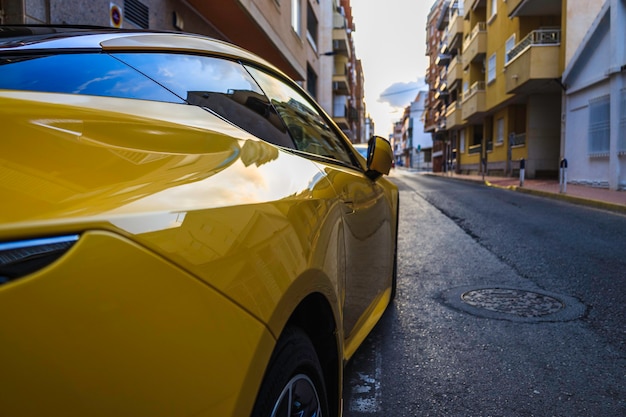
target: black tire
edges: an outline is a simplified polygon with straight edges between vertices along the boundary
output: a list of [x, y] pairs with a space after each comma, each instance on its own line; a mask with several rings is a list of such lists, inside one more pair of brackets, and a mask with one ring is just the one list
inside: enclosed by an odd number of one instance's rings
[[252, 417], [289, 417], [293, 416], [312, 417], [329, 417], [325, 385], [320, 364], [312, 343], [308, 336], [299, 328], [287, 327], [279, 340], [271, 358], [253, 410]]

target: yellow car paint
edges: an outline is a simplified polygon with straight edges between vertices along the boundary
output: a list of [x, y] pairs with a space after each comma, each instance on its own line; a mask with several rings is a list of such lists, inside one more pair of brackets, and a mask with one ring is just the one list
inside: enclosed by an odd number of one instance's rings
[[[303, 301], [315, 296], [328, 305], [337, 366], [334, 393], [341, 404], [342, 364], [351, 356], [381, 316], [390, 299], [397, 225], [398, 189], [380, 176], [374, 181], [365, 174], [367, 168], [384, 173], [392, 155], [381, 141], [368, 168], [360, 156], [354, 167], [266, 143], [199, 106], [86, 95], [0, 90], [0, 123], [4, 129], [0, 145], [0, 190], [6, 203], [0, 206], [0, 243], [69, 233], [80, 235], [78, 242], [58, 260], [33, 273], [0, 286], [0, 347], [0, 416], [203, 416], [244, 417], [250, 414], [278, 337]], [[133, 51], [174, 51], [242, 59], [284, 76], [268, 63], [241, 49], [194, 35], [118, 33], [94, 35], [104, 52]], [[24, 53], [46, 45], [39, 41], [14, 48]], [[48, 40], [50, 47], [68, 45], [65, 38]]]
[[253, 358], [269, 358], [275, 341], [263, 324], [211, 289], [177, 267], [136, 244], [107, 232], [87, 232], [65, 256], [51, 267], [29, 277], [0, 286], [0, 314], [6, 318], [0, 325], [2, 383], [0, 391], [0, 416], [28, 416], [55, 415], [54, 410], [63, 410], [63, 416], [191, 416], [248, 415], [254, 400], [237, 389], [247, 379], [258, 384], [264, 371]]

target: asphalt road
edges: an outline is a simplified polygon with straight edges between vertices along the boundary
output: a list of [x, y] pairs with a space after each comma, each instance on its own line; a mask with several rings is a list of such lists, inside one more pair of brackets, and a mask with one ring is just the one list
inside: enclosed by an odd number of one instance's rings
[[534, 196], [449, 179], [396, 171], [392, 178], [401, 188], [398, 294], [394, 303], [347, 366], [344, 401], [344, 416], [464, 416], [561, 416], [565, 417], [626, 416], [626, 217]]

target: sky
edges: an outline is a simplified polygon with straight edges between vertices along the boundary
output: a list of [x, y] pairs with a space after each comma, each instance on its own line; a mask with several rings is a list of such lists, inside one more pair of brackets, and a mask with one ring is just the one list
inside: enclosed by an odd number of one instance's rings
[[434, 0], [351, 0], [352, 11], [355, 27], [353, 34], [357, 58], [361, 59], [364, 71], [366, 111], [370, 114], [375, 123], [375, 134], [387, 138], [393, 130], [393, 123], [401, 119], [404, 109], [415, 97], [420, 88], [425, 89], [424, 78], [428, 64], [426, 53], [426, 19]]

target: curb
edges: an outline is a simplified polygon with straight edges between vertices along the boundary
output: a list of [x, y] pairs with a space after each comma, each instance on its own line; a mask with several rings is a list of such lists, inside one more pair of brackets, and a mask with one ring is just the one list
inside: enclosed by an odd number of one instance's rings
[[548, 192], [544, 191], [527, 188], [516, 186], [501, 186], [493, 184], [488, 181], [484, 181], [485, 185], [490, 187], [509, 190], [527, 194], [550, 198], [557, 200], [569, 202], [575, 204], [582, 205], [594, 208], [602, 209], [623, 214], [626, 214], [626, 206], [618, 204], [597, 200], [557, 193]]
[[526, 194], [539, 196], [567, 202], [574, 204], [605, 210], [620, 214], [626, 215], [626, 206], [624, 205], [586, 198], [563, 194], [550, 192], [528, 188], [513, 185], [505, 186], [496, 185], [488, 181], [477, 178], [464, 178], [457, 176], [449, 176], [426, 173], [426, 175], [448, 179], [482, 184], [494, 188], [518, 192]]

